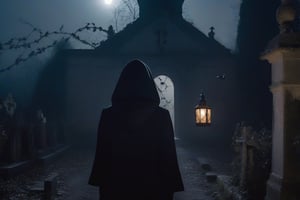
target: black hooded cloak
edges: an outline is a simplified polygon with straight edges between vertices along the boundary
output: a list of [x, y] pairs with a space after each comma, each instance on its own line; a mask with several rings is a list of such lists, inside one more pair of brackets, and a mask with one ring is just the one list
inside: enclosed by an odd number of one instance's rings
[[171, 119], [168, 111], [159, 106], [160, 99], [156, 87], [149, 69], [145, 64], [138, 60], [134, 60], [126, 65], [122, 72], [116, 87], [112, 96], [112, 106], [103, 110], [99, 124], [97, 144], [95, 158], [89, 181], [89, 184], [100, 187], [101, 200], [122, 199], [156, 200], [161, 199], [166, 199], [169, 194], [183, 190], [183, 185], [178, 165], [175, 146], [173, 129]]

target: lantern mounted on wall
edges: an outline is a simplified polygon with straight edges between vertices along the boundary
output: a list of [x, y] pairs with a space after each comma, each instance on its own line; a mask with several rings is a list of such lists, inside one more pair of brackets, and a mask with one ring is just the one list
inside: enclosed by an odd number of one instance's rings
[[200, 95], [200, 99], [198, 104], [196, 105], [195, 110], [195, 121], [197, 126], [209, 126], [211, 123], [211, 109], [210, 107], [206, 105], [206, 101], [205, 98], [204, 93], [201, 93]]

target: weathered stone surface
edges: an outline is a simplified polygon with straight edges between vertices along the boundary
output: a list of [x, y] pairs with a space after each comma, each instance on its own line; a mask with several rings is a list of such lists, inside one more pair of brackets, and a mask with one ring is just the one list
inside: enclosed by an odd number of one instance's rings
[[44, 182], [44, 194], [45, 200], [54, 200], [57, 192], [57, 184], [58, 176], [57, 174], [53, 174], [49, 176]]
[[221, 198], [226, 200], [228, 199], [233, 200], [231, 199], [238, 200], [242, 200], [242, 197], [239, 191], [238, 187], [233, 186], [231, 182], [231, 178], [230, 176], [222, 175], [218, 175], [217, 178], [217, 184], [219, 192], [219, 194]]
[[44, 192], [44, 188], [43, 183], [42, 181], [35, 181], [37, 182], [32, 182], [34, 183], [30, 186], [28, 188], [30, 192], [36, 192], [40, 193]]
[[37, 159], [38, 163], [42, 165], [46, 165], [49, 164], [59, 158], [59, 156], [61, 156], [69, 147], [70, 146], [62, 145], [60, 146], [54, 151], [48, 153], [44, 155], [39, 156]]
[[201, 158], [197, 158], [197, 160], [203, 170], [207, 171], [211, 171], [212, 169], [211, 165], [209, 164], [208, 160]]
[[0, 167], [0, 176], [3, 178], [9, 178], [9, 177], [17, 175], [33, 166], [34, 162], [35, 161], [24, 161], [18, 162], [11, 164], [5, 165]]
[[212, 172], [209, 172], [205, 173], [205, 174], [207, 182], [216, 182], [217, 178], [217, 174]]

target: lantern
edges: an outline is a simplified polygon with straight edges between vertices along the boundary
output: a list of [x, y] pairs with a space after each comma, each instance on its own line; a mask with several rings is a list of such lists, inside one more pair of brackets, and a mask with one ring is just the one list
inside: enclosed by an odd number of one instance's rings
[[211, 108], [206, 105], [206, 102], [205, 97], [203, 93], [200, 94], [200, 99], [198, 104], [196, 105], [195, 110], [195, 121], [197, 126], [209, 126], [211, 123]]

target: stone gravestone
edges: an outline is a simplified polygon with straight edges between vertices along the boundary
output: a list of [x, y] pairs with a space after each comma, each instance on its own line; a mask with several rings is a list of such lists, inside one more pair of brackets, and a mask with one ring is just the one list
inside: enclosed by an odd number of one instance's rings
[[47, 120], [42, 111], [42, 110], [38, 109], [36, 113], [36, 117], [34, 126], [34, 137], [35, 145], [38, 150], [44, 150], [47, 146], [47, 135], [46, 126]]
[[44, 199], [47, 200], [54, 200], [57, 192], [57, 182], [58, 176], [57, 174], [53, 174], [49, 176], [44, 182]]
[[15, 162], [19, 160], [21, 156], [22, 147], [21, 144], [21, 138], [20, 133], [17, 127], [17, 122], [15, 117], [16, 103], [12, 95], [10, 93], [5, 100], [3, 102], [4, 113], [5, 117], [4, 124], [3, 123], [5, 133], [7, 136], [8, 140], [5, 146], [5, 153], [7, 154], [6, 161], [11, 162]]
[[300, 17], [299, 1], [295, 0], [282, 0], [282, 4], [277, 11], [277, 20], [280, 27], [280, 33], [271, 41], [263, 54], [262, 59], [267, 60], [272, 66], [272, 84], [270, 88], [273, 95], [273, 125], [272, 158], [272, 167], [267, 186], [267, 191], [266, 200], [293, 200], [300, 199], [300, 192], [299, 188], [300, 182], [300, 164], [293, 144], [295, 136], [299, 134], [300, 124], [299, 125], [300, 113], [300, 39], [300, 32], [299, 15]]

